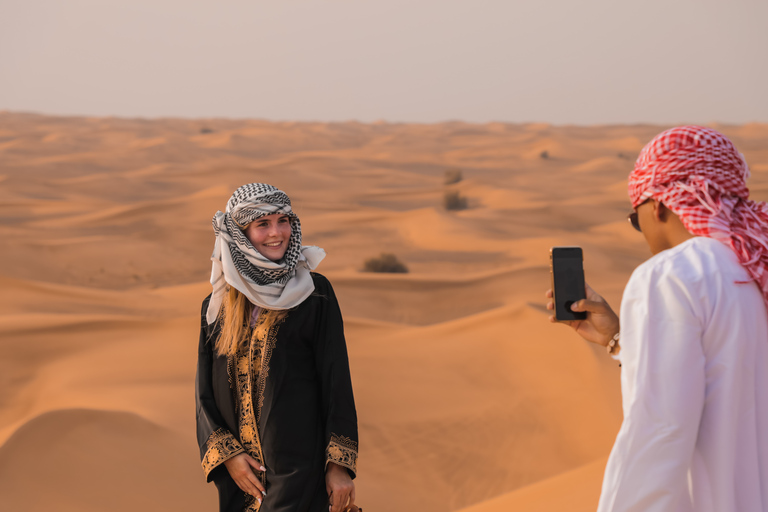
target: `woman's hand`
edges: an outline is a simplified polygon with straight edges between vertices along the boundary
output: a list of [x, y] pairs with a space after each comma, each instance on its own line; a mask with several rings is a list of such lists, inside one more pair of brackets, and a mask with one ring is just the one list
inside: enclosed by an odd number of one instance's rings
[[355, 498], [355, 486], [346, 468], [329, 461], [326, 471], [326, 489], [329, 496], [329, 512], [345, 512], [349, 510], [358, 510], [354, 504]]
[[263, 496], [267, 496], [265, 490], [256, 473], [257, 472], [264, 472], [265, 468], [257, 461], [246, 453], [241, 453], [223, 462], [225, 465], [230, 475], [241, 490], [255, 497], [261, 504]]
[[[587, 319], [561, 322], [571, 326], [583, 339], [602, 346], [607, 346], [612, 337], [620, 330], [619, 318], [604, 299], [586, 284], [586, 299], [579, 300], [572, 305], [571, 310], [575, 312], [587, 312]], [[547, 304], [547, 310], [554, 310], [554, 303], [551, 299]], [[546, 292], [546, 298], [552, 299], [553, 294], [551, 289]], [[556, 322], [554, 316], [549, 316], [550, 322]]]

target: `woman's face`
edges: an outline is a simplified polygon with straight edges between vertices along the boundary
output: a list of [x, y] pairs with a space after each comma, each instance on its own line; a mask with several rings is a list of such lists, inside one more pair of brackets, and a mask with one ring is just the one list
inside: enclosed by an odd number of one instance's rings
[[286, 215], [282, 214], [272, 214], [257, 219], [246, 226], [244, 233], [256, 250], [268, 259], [277, 262], [285, 255], [291, 234], [290, 218]]

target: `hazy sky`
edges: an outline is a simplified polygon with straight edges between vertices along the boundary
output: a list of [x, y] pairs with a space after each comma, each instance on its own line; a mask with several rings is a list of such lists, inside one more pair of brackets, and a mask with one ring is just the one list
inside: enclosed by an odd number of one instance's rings
[[0, 0], [0, 109], [46, 113], [131, 116], [246, 117], [282, 120], [336, 120], [432, 122], [445, 120], [574, 123], [768, 122], [768, 0], [144, 0]]

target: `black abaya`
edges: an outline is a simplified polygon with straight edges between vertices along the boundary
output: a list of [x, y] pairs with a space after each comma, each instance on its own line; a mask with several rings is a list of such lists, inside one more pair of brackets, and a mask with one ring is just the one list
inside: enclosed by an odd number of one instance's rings
[[[197, 434], [203, 468], [209, 481], [214, 481], [219, 491], [220, 512], [324, 512], [329, 508], [325, 485], [325, 467], [330, 461], [345, 467], [355, 478], [357, 453], [357, 422], [341, 313], [331, 285], [323, 275], [312, 273], [316, 291], [273, 326], [262, 340], [240, 348], [236, 357], [217, 356], [214, 346], [221, 331], [218, 322], [208, 326], [205, 318], [210, 296], [203, 301], [196, 384]], [[267, 493], [260, 508], [257, 501], [240, 490], [222, 462], [244, 451], [260, 461], [267, 469], [262, 477]]]

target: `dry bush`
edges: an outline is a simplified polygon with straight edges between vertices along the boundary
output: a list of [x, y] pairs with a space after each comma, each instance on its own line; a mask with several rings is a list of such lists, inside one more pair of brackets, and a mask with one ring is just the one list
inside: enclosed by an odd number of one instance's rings
[[407, 267], [400, 261], [397, 258], [394, 254], [387, 253], [383, 253], [378, 257], [370, 258], [364, 262], [364, 271], [369, 272], [392, 273], [407, 273], [408, 271]]
[[448, 185], [457, 183], [463, 180], [463, 175], [461, 169], [449, 169], [445, 171], [445, 184]]
[[446, 210], [462, 210], [468, 208], [468, 201], [466, 197], [461, 196], [460, 192], [456, 191], [447, 190], [444, 195], [444, 206]]
[[545, 150], [540, 153], [540, 158], [544, 159], [548, 159], [550, 156], [547, 150]]

